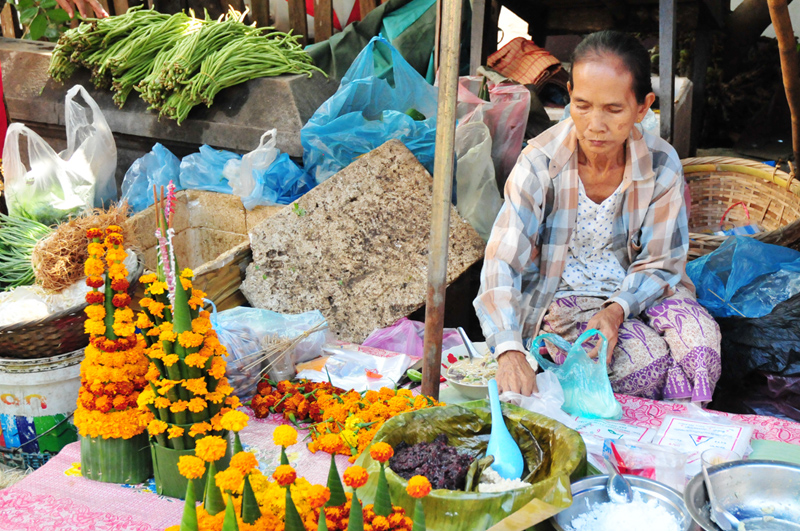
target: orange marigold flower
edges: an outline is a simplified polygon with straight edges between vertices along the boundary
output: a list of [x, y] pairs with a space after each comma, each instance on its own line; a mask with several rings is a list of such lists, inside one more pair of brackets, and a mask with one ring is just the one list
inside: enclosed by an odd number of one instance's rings
[[431, 491], [431, 485], [428, 479], [424, 476], [420, 475], [416, 475], [409, 479], [406, 489], [407, 493], [414, 498], [422, 498], [428, 495]]
[[117, 395], [113, 398], [112, 403], [114, 409], [120, 410], [124, 409], [127, 405], [127, 399], [125, 395]]
[[196, 448], [195, 452], [197, 456], [207, 462], [217, 461], [225, 455], [228, 443], [221, 437], [217, 436], [206, 436], [196, 442]]
[[368, 473], [364, 468], [356, 465], [347, 468], [343, 476], [343, 480], [346, 485], [354, 489], [362, 487], [366, 482], [368, 478]]
[[211, 376], [215, 378], [220, 379], [225, 375], [226, 369], [226, 364], [225, 360], [220, 357], [216, 357], [212, 359], [212, 363], [210, 368], [208, 372]]
[[295, 429], [288, 425], [281, 425], [276, 428], [273, 433], [273, 441], [276, 446], [288, 447], [296, 443], [298, 434]]
[[221, 424], [224, 429], [236, 432], [241, 431], [248, 424], [249, 418], [246, 413], [239, 411], [232, 410], [224, 414], [221, 419]]
[[189, 348], [198, 347], [202, 345], [204, 339], [203, 335], [199, 334], [190, 331], [181, 332], [178, 336], [178, 341], [181, 346], [185, 348]]
[[126, 293], [120, 294], [115, 294], [112, 299], [112, 303], [115, 307], [120, 308], [126, 307], [131, 301], [131, 297]]
[[85, 299], [88, 304], [103, 304], [105, 298], [103, 293], [96, 291], [91, 291], [86, 294]]
[[215, 475], [215, 482], [220, 489], [224, 491], [236, 492], [240, 489], [244, 480], [244, 475], [238, 468], [232, 467], [228, 467], [226, 470], [219, 472]]
[[330, 500], [330, 490], [326, 487], [322, 485], [318, 485], [312, 485], [306, 498], [313, 510], [321, 507]]
[[110, 235], [111, 234], [113, 233], [122, 234], [123, 230], [119, 225], [109, 225], [106, 229], [106, 233]]
[[254, 454], [250, 452], [242, 451], [237, 453], [231, 458], [230, 467], [236, 468], [244, 475], [249, 474], [252, 470], [258, 466], [258, 462]]
[[207, 384], [205, 378], [201, 377], [201, 378], [188, 379], [183, 381], [182, 384], [183, 387], [195, 395], [204, 395], [208, 392], [207, 388]]
[[207, 402], [200, 397], [196, 397], [191, 399], [188, 403], [188, 407], [189, 411], [195, 413], [199, 413], [203, 411], [207, 408]]
[[118, 291], [127, 291], [129, 287], [129, 283], [128, 280], [123, 278], [124, 279], [116, 279], [112, 282], [111, 286], [113, 290]]
[[317, 439], [317, 447], [324, 452], [331, 454], [335, 454], [342, 448], [343, 442], [340, 437], [336, 434], [332, 433], [328, 433], [323, 435]]
[[139, 282], [143, 284], [150, 284], [156, 281], [158, 276], [154, 273], [148, 273], [143, 275], [139, 277]]
[[121, 234], [113, 233], [107, 236], [104, 243], [108, 246], [120, 245], [124, 242]]
[[84, 324], [85, 332], [90, 335], [104, 335], [106, 331], [106, 327], [102, 321], [88, 319]]
[[186, 356], [184, 362], [187, 366], [192, 367], [203, 368], [209, 358], [208, 356], [205, 356], [199, 353], [194, 353]]
[[102, 230], [98, 228], [89, 228], [91, 229], [87, 229], [87, 233], [86, 234], [88, 239], [102, 238], [103, 234]]
[[294, 468], [289, 465], [280, 465], [273, 474], [273, 478], [277, 481], [280, 486], [285, 487], [295, 482], [297, 476]]
[[154, 399], [154, 406], [159, 409], [163, 409], [170, 408], [171, 404], [170, 400], [168, 398], [161, 396], [158, 397]]
[[196, 423], [192, 425], [189, 431], [188, 435], [193, 438], [197, 436], [197, 435], [201, 435], [209, 432], [212, 428], [211, 424], [207, 422], [203, 422], [201, 423]]
[[172, 403], [169, 408], [171, 412], [176, 413], [185, 411], [188, 407], [188, 402], [183, 400], [179, 400]]
[[372, 520], [372, 527], [373, 531], [388, 531], [390, 528], [388, 519], [384, 516], [378, 515]]
[[182, 437], [185, 431], [183, 427], [177, 426], [173, 426], [168, 429], [168, 438], [172, 439], [175, 438]]
[[165, 306], [162, 302], [152, 301], [149, 305], [147, 309], [152, 315], [161, 319], [165, 318], [164, 317], [163, 312]]
[[171, 354], [169, 355], [164, 355], [161, 359], [165, 366], [169, 367], [173, 365], [179, 361], [179, 356], [176, 354]]
[[393, 448], [388, 444], [384, 442], [378, 442], [373, 445], [370, 450], [370, 454], [373, 459], [381, 463], [384, 463], [390, 459], [394, 454]]
[[180, 474], [189, 479], [197, 479], [203, 476], [206, 471], [206, 466], [203, 460], [195, 456], [188, 455], [184, 455], [179, 457], [178, 467]]
[[86, 285], [92, 288], [97, 289], [103, 287], [104, 283], [104, 279], [100, 276], [89, 276], [86, 280]]
[[97, 320], [99, 321], [104, 319], [106, 315], [106, 311], [104, 306], [100, 305], [90, 305], [85, 308], [84, 311], [89, 319]]
[[192, 321], [192, 331], [198, 334], [204, 335], [213, 327], [209, 319], [205, 318], [198, 317]]
[[188, 291], [192, 289], [192, 283], [190, 279], [185, 278], [181, 277], [180, 279], [182, 286], [184, 290]]

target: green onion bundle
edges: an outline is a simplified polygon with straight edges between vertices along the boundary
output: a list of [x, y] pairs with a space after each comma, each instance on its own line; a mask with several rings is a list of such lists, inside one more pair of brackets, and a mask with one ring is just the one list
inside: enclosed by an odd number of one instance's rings
[[221, 90], [255, 78], [289, 74], [306, 74], [310, 77], [314, 71], [323, 72], [313, 65], [311, 58], [302, 48], [297, 37], [268, 28], [258, 28], [243, 23], [244, 15], [232, 9], [217, 21], [207, 17], [203, 20], [181, 13], [166, 15], [137, 7], [120, 16], [89, 20], [63, 34], [52, 56], [49, 73], [54, 80], [64, 83], [81, 65], [92, 72], [92, 82], [97, 88], [113, 88], [115, 103], [121, 108], [134, 89], [153, 111], [176, 120], [180, 124], [194, 107], [202, 103], [210, 107]]
[[10, 217], [0, 213], [0, 291], [33, 284], [35, 279], [31, 258], [34, 248], [38, 241], [52, 232], [50, 228], [38, 222], [28, 219]]

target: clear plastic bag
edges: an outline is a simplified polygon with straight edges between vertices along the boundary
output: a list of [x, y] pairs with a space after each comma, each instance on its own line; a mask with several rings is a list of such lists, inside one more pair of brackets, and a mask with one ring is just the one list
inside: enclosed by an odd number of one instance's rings
[[223, 173], [226, 164], [231, 160], [241, 160], [242, 156], [232, 152], [223, 150], [217, 150], [207, 145], [202, 145], [197, 153], [186, 156], [180, 162], [180, 184], [182, 188], [202, 190], [231, 194], [232, 188]]
[[[435, 149], [437, 98], [438, 91], [417, 72], [387, 40], [375, 36], [360, 53], [344, 76], [336, 93], [321, 105], [301, 130], [301, 141], [304, 151], [304, 167], [317, 183], [321, 183], [354, 161], [357, 157], [375, 149], [391, 139], [400, 139], [427, 170], [432, 174]], [[391, 58], [391, 70], [382, 79], [376, 71], [376, 57]], [[405, 113], [412, 109], [426, 117], [418, 121]]]
[[[180, 167], [180, 160], [165, 147], [157, 142], [150, 152], [134, 162], [126, 173], [122, 185], [122, 195], [121, 199], [127, 201], [133, 212], [142, 211], [154, 203], [152, 191], [154, 185], [158, 188], [162, 186], [166, 187], [170, 181], [177, 185], [179, 181]], [[176, 185], [176, 190], [182, 189]]]
[[480, 121], [457, 126], [456, 133], [455, 146], [457, 162], [456, 167], [456, 183], [457, 209], [460, 215], [466, 219], [484, 240], [488, 241], [495, 219], [503, 203], [495, 178], [495, 172], [491, 157], [493, 141], [487, 126]]
[[[562, 386], [565, 397], [563, 409], [570, 414], [587, 418], [595, 418], [618, 419], [622, 417], [622, 409], [620, 403], [615, 399], [607, 372], [607, 340], [599, 330], [592, 329], [583, 333], [572, 345], [556, 334], [544, 334], [535, 338], [529, 350], [541, 367], [554, 373]], [[538, 348], [546, 340], [568, 353], [564, 363], [559, 365], [548, 360], [539, 354]], [[596, 361], [592, 360], [582, 345], [595, 334], [601, 337], [601, 347]]]
[[[227, 178], [233, 194], [246, 198], [251, 195], [257, 198], [261, 196], [257, 188], [263, 188], [263, 183], [258, 183], [253, 175], [257, 172], [265, 172], [275, 160], [280, 153], [276, 145], [276, 139], [277, 129], [271, 129], [262, 135], [258, 147], [254, 150], [246, 154], [240, 159], [231, 159], [224, 166], [223, 175]], [[249, 209], [256, 205], [250, 206], [244, 205]]]
[[[95, 206], [108, 203], [116, 197], [115, 173], [117, 157], [113, 136], [98, 106], [81, 85], [77, 85], [68, 91], [65, 102], [66, 114], [67, 150], [57, 154], [44, 139], [23, 124], [16, 123], [9, 126], [3, 151], [3, 158], [7, 205], [10, 215], [35, 219], [47, 225], [56, 224]], [[29, 171], [22, 160], [19, 143], [21, 135], [27, 136]], [[75, 97], [80, 93], [86, 104], [86, 108], [76, 102]]]

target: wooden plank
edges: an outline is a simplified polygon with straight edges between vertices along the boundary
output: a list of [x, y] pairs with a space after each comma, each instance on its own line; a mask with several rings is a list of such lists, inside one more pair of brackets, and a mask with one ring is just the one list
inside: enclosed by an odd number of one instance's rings
[[7, 2], [0, 13], [0, 27], [2, 30], [3, 37], [10, 38], [16, 38], [15, 24], [12, 5]]
[[229, 6], [234, 8], [237, 12], [243, 13], [245, 9], [245, 5], [243, 0], [220, 0], [220, 5], [223, 11], [223, 12], [227, 13]]
[[692, 105], [691, 128], [689, 154], [690, 158], [696, 156], [696, 150], [701, 136], [704, 119], [704, 110], [706, 98], [705, 85], [707, 70], [711, 58], [713, 39], [713, 31], [699, 21], [698, 28], [695, 34], [695, 40], [692, 79]]
[[250, 4], [251, 6], [251, 13], [252, 19], [256, 22], [258, 27], [265, 27], [269, 26], [269, 0], [251, 0]]
[[674, 82], [675, 70], [676, 26], [675, 22], [676, 10], [676, 0], [660, 0], [659, 7], [659, 19], [660, 23], [659, 38], [659, 66], [660, 86], [659, 90], [660, 112], [660, 136], [668, 142], [672, 141], [674, 117], [674, 102], [675, 86]]
[[359, 0], [360, 4], [360, 15], [362, 20], [374, 9], [377, 7], [377, 0]]
[[299, 36], [301, 44], [304, 46], [308, 43], [308, 36], [307, 17], [305, 0], [289, 0], [288, 3], [290, 27], [293, 31], [294, 34]]
[[470, 48], [470, 65], [469, 69], [470, 75], [476, 75], [479, 67], [483, 65], [484, 33], [484, 28], [486, 12], [486, 0], [473, 0], [472, 7], [472, 18]]
[[329, 39], [333, 33], [333, 15], [332, 0], [315, 0], [314, 13], [315, 42], [321, 42]]
[[118, 15], [124, 14], [128, 10], [130, 6], [128, 0], [113, 0], [114, 12]]

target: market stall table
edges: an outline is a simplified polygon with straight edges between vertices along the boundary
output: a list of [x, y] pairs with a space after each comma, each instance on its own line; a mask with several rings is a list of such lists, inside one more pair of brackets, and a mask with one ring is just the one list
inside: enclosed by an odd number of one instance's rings
[[[80, 477], [80, 443], [72, 443], [44, 466], [14, 486], [0, 491], [0, 530], [12, 531], [156, 531], [179, 523], [183, 509], [182, 501], [156, 494], [153, 480], [141, 485], [119, 485], [94, 482]], [[267, 419], [255, 419], [248, 408], [251, 422], [241, 433], [241, 439], [248, 450], [254, 452], [264, 473], [271, 474], [279, 463], [281, 450], [272, 443], [272, 431], [281, 424], [280, 416], [272, 416]], [[642, 427], [657, 427], [667, 414], [679, 414], [687, 409], [685, 405], [617, 395], [623, 407], [623, 422]], [[721, 413], [719, 414], [754, 427], [754, 438], [800, 444], [800, 424], [769, 417]], [[328, 470], [328, 455], [322, 453], [310, 454], [302, 440], [288, 449], [288, 457], [298, 473], [312, 483], [325, 484]], [[451, 388], [442, 388], [441, 399], [454, 403], [465, 401]], [[337, 456], [336, 460], [340, 473], [349, 465], [345, 456]]]

